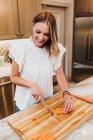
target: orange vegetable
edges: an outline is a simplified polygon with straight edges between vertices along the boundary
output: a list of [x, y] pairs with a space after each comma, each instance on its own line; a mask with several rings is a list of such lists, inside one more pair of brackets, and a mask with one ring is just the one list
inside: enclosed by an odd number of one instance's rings
[[64, 114], [65, 113], [64, 108], [60, 107], [58, 109], [57, 107], [54, 111], [57, 115]]
[[32, 117], [32, 121], [35, 121], [37, 119], [34, 117]]

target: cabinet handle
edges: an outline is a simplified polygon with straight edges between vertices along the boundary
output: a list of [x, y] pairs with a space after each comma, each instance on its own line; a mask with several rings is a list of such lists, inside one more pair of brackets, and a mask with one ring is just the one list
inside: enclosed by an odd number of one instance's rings
[[86, 40], [87, 36], [85, 34], [84, 45], [84, 62], [86, 58]]
[[18, 33], [15, 34], [19, 37], [21, 35]]
[[20, 33], [21, 37], [25, 34], [21, 33], [21, 35]]
[[91, 36], [89, 36], [88, 49], [88, 53], [87, 62], [91, 61], [90, 60], [90, 46]]

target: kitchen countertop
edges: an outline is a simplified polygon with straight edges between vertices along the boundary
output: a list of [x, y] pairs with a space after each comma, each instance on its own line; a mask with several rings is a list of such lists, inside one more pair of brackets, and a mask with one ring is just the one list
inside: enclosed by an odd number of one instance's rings
[[2, 78], [10, 76], [11, 72], [11, 64], [9, 63], [7, 63], [1, 66], [0, 67], [0, 78]]
[[[80, 139], [85, 140], [93, 140], [93, 117], [90, 118], [90, 119], [79, 128], [74, 131], [66, 140], [76, 140]], [[26, 111], [24, 110], [9, 116], [10, 117], [3, 118], [5, 119], [0, 120], [0, 140], [21, 140], [15, 132], [10, 127], [7, 123], [7, 120], [16, 116], [20, 114], [20, 113], [24, 113]], [[73, 93], [84, 96], [87, 96], [93, 98], [93, 77], [91, 77], [77, 84], [72, 88], [69, 89], [70, 92]]]

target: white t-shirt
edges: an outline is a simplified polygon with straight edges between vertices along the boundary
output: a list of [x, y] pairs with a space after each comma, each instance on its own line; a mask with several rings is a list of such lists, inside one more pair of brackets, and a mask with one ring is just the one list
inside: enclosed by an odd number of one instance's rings
[[[9, 53], [10, 58], [15, 60], [16, 62], [19, 66], [19, 71], [20, 73], [22, 78], [29, 81], [38, 83], [43, 92], [43, 97], [46, 98], [53, 96], [53, 75], [56, 70], [61, 66], [61, 63], [62, 57], [66, 49], [60, 44], [58, 44], [60, 51], [59, 55], [56, 57], [49, 57], [48, 53], [46, 50], [46, 48], [39, 48], [36, 46], [35, 45], [31, 39], [32, 38], [28, 38], [23, 41], [20, 40], [15, 43], [13, 43]], [[30, 107], [37, 102], [32, 95], [31, 91], [32, 92], [30, 88], [19, 86], [17, 84], [16, 88], [14, 100], [16, 101], [16, 105], [20, 108], [18, 109], [22, 110]]]

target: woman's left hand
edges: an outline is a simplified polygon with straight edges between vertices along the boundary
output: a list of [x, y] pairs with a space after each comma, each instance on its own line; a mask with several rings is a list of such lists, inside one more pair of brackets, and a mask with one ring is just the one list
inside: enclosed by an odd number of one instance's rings
[[74, 110], [74, 105], [69, 94], [65, 94], [64, 97], [64, 103], [65, 113], [69, 113]]

